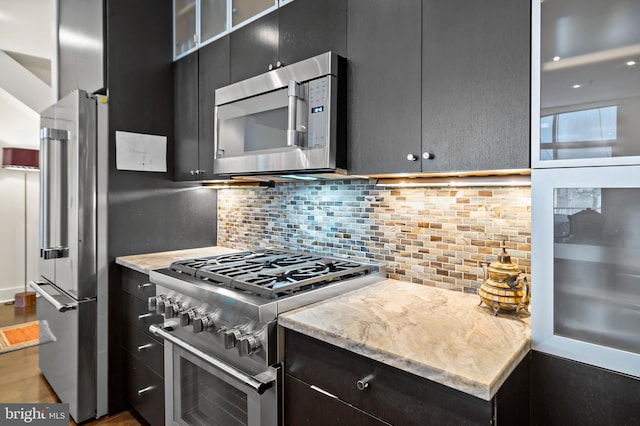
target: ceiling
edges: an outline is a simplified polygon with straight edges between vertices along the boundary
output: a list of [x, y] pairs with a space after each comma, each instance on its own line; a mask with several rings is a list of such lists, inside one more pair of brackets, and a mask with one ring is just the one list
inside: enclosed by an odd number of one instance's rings
[[52, 16], [52, 10], [56, 0], [0, 0], [0, 90], [0, 96], [11, 96], [38, 113], [50, 104], [52, 99], [51, 82], [51, 63], [54, 50]]

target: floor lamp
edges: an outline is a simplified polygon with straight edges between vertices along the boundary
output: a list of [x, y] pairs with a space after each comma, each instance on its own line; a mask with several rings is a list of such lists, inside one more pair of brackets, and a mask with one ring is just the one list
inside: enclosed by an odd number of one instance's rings
[[18, 170], [24, 172], [24, 267], [24, 292], [16, 293], [14, 297], [15, 307], [27, 307], [35, 304], [35, 292], [27, 292], [27, 198], [27, 173], [30, 171], [39, 171], [39, 150], [18, 148], [3, 147], [2, 167], [6, 169]]

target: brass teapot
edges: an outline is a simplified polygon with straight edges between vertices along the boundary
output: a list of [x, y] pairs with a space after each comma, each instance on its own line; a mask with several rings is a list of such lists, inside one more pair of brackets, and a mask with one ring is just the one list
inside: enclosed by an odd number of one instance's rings
[[523, 310], [527, 311], [530, 299], [530, 292], [526, 277], [523, 277], [521, 272], [516, 264], [511, 262], [511, 258], [507, 252], [504, 242], [501, 246], [502, 252], [497, 256], [497, 261], [490, 264], [487, 262], [482, 262], [484, 273], [484, 279], [478, 293], [481, 300], [479, 306], [484, 302], [488, 306], [493, 310], [494, 315], [497, 315], [500, 310], [507, 311], [514, 311], [518, 312]]

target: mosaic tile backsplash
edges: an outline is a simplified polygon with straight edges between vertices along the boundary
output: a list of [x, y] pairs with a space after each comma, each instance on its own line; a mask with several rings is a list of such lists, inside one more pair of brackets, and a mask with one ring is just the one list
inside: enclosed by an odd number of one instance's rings
[[465, 292], [475, 292], [482, 282], [484, 272], [479, 262], [493, 262], [500, 251], [500, 245], [503, 240], [512, 258], [530, 280], [531, 264], [531, 187], [452, 187], [430, 188], [388, 188], [376, 186], [373, 180], [346, 180], [342, 181], [280, 182], [273, 188], [260, 187], [218, 190], [218, 245], [240, 249], [270, 246], [334, 256], [347, 256], [369, 261], [386, 263], [390, 278]]

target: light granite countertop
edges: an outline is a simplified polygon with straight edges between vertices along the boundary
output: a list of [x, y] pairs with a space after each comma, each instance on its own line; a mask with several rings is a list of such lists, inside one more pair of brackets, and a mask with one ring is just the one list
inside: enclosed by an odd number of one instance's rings
[[116, 257], [116, 263], [147, 275], [151, 270], [165, 268], [169, 267], [172, 262], [180, 260], [208, 256], [218, 255], [240, 251], [238, 250], [215, 246], [182, 250], [162, 252], [135, 255]]
[[473, 295], [388, 279], [364, 288], [280, 315], [279, 325], [389, 365], [489, 401], [530, 349], [530, 318], [528, 314], [501, 313], [495, 317], [487, 306], [479, 305], [479, 298]]

